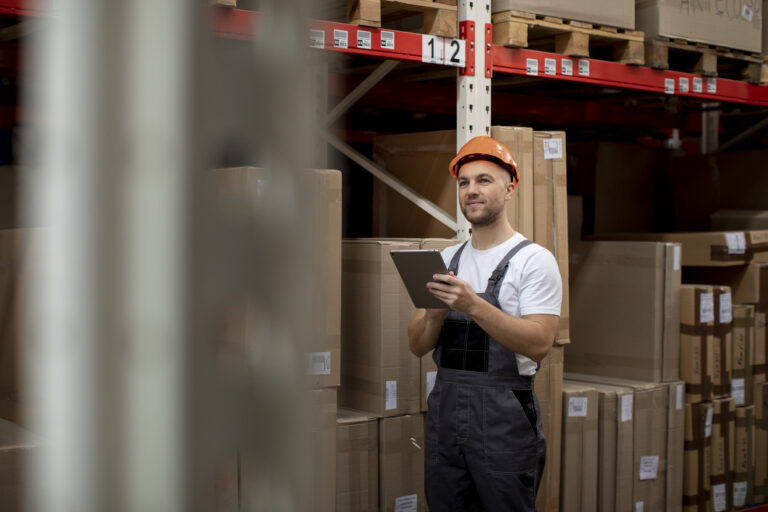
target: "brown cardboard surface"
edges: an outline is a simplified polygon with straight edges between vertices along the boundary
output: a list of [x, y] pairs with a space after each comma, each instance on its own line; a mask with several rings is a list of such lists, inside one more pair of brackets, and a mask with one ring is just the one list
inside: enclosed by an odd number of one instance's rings
[[[707, 232], [685, 233], [642, 233], [599, 235], [598, 239], [611, 240], [660, 241], [674, 243], [680, 243], [682, 247], [682, 266], [690, 266], [718, 267], [725, 266], [736, 266], [743, 265], [752, 261], [754, 254], [768, 251], [768, 244], [766, 240], [768, 233], [764, 231], [752, 231], [748, 232]], [[743, 247], [741, 244], [743, 234]]]
[[[551, 251], [556, 257], [562, 280], [563, 294], [559, 330], [557, 341], [561, 344], [570, 339], [569, 267], [567, 203], [566, 140], [564, 132], [546, 132], [538, 131], [533, 133], [533, 172], [534, 194], [534, 232], [533, 241]], [[553, 140], [558, 141], [562, 150], [558, 158], [548, 158], [544, 150], [545, 142], [551, 144]]]
[[9, 421], [0, 419], [0, 510], [7, 511], [21, 511], [23, 502], [25, 476], [24, 471], [32, 452], [39, 445], [39, 440], [32, 433]]
[[[682, 285], [680, 292], [681, 315], [680, 376], [686, 383], [686, 403], [695, 403], [710, 400], [712, 396], [712, 384], [714, 372], [714, 326], [715, 322], [714, 301], [714, 292], [712, 286], [694, 285]], [[702, 315], [705, 315], [704, 319], [709, 321], [702, 321]]]
[[546, 462], [544, 471], [536, 502], [536, 509], [542, 512], [558, 512], [560, 507], [560, 479], [561, 457], [562, 427], [562, 391], [564, 346], [555, 346], [543, 361], [534, 381], [534, 390], [539, 403], [543, 430], [547, 445]]
[[566, 363], [567, 371], [658, 382], [679, 380], [680, 339], [679, 312], [680, 269], [675, 267], [675, 252], [680, 250], [679, 245], [649, 242], [587, 242], [572, 245], [571, 257], [573, 277], [571, 305], [574, 311], [572, 324], [573, 338]]
[[[316, 336], [309, 340], [307, 348], [307, 378], [309, 386], [315, 388], [340, 386], [341, 282], [342, 176], [338, 170], [310, 170], [302, 173], [302, 178], [307, 180], [313, 192], [311, 202], [305, 209], [312, 214], [306, 220], [306, 232], [311, 234], [307, 241], [308, 251], [312, 254], [317, 271], [312, 273], [313, 281], [309, 289], [314, 290], [313, 295], [308, 301], [311, 309], [302, 315], [315, 329]], [[240, 202], [251, 207], [259, 203], [269, 186], [270, 172], [264, 169], [255, 167], [236, 167], [215, 170], [212, 174], [218, 195], [223, 203]], [[244, 316], [252, 316], [249, 310]], [[247, 323], [251, 318], [243, 318]]]
[[668, 383], [668, 390], [667, 453], [666, 512], [678, 512], [682, 511], [684, 456], [685, 420], [684, 397], [684, 381]]
[[[381, 136], [374, 138], [374, 160], [391, 174], [450, 214], [455, 216], [457, 201], [456, 182], [449, 174], [448, 167], [457, 150], [456, 132], [452, 130]], [[375, 179], [374, 184], [373, 223], [374, 236], [452, 238], [455, 233], [389, 187]], [[532, 240], [533, 227], [532, 129], [517, 127], [492, 127], [492, 136], [507, 146], [515, 156], [520, 177], [520, 183], [513, 199], [508, 203], [507, 214], [514, 228]]]
[[602, 25], [631, 29], [635, 28], [635, 20], [634, 3], [626, 0], [613, 1], [609, 0], [592, 0], [581, 2], [577, 5], [567, 0], [492, 0], [492, 12], [495, 13], [510, 10], [517, 10], [542, 15], [558, 17]]
[[[762, 44], [762, 8], [759, 1], [713, 2], [689, 2], [685, 0], [636, 0], [636, 28], [645, 32], [647, 38], [667, 37], [673, 39], [679, 39], [753, 52], [760, 52]], [[742, 11], [745, 6], [751, 9], [751, 15]]]
[[755, 428], [754, 405], [744, 407], [737, 407], [735, 411], [735, 421], [736, 429], [735, 442], [734, 479], [733, 494], [735, 507], [740, 508], [753, 502], [753, 494], [755, 463], [754, 443], [755, 437]]
[[721, 231], [734, 230], [738, 231], [757, 230], [768, 230], [768, 210], [718, 210], [711, 215], [710, 220], [711, 229], [715, 231]]
[[595, 389], [598, 395], [599, 415], [598, 438], [598, 499], [597, 508], [598, 512], [628, 511], [634, 509], [633, 495], [634, 437], [634, 392], [632, 388], [589, 382], [587, 385]]
[[732, 355], [732, 329], [733, 323], [731, 289], [727, 286], [713, 286], [714, 298], [715, 324], [714, 330], [715, 338], [713, 357], [713, 396], [720, 397], [731, 395], [731, 381], [733, 368]]
[[753, 263], [743, 266], [723, 268], [685, 268], [683, 272], [683, 282], [703, 282], [728, 286], [732, 288], [733, 299], [734, 303], [752, 304], [761, 303], [768, 303], [768, 263]]
[[374, 512], [378, 510], [378, 482], [379, 470], [378, 449], [378, 424], [376, 419], [365, 413], [339, 410], [336, 428], [337, 471], [336, 484], [336, 512]]
[[760, 383], [755, 385], [755, 464], [754, 497], [755, 502], [760, 503], [768, 501], [768, 383]]
[[734, 472], [735, 452], [735, 404], [733, 398], [715, 398], [713, 402], [714, 415], [711, 442], [711, 465], [710, 480], [712, 488], [712, 499], [716, 509], [733, 510], [733, 499], [732, 488]]
[[415, 494], [416, 507], [410, 510], [425, 511], [424, 482], [424, 453], [423, 449], [425, 445], [424, 414], [416, 414], [379, 419], [379, 450], [380, 498], [379, 507], [382, 512], [395, 512], [398, 501], [412, 501]]
[[597, 506], [598, 430], [598, 415], [599, 411], [597, 391], [588, 384], [568, 381], [563, 381], [563, 419], [561, 477], [561, 505], [560, 510], [564, 512], [588, 510], [594, 510]]
[[418, 413], [421, 407], [419, 359], [412, 354], [408, 346], [408, 325], [415, 310], [388, 251], [399, 249], [419, 249], [418, 242], [366, 239], [344, 240], [342, 251], [342, 356], [341, 387], [339, 391], [339, 402], [342, 406], [371, 412], [380, 416], [394, 416], [406, 413]]
[[732, 395], [737, 406], [753, 405], [753, 368], [755, 353], [755, 329], [756, 325], [755, 310], [753, 305], [734, 304], [733, 309], [733, 335], [732, 356], [733, 366]]
[[685, 404], [685, 456], [683, 506], [683, 510], [687, 512], [708, 512], [711, 496], [710, 472], [711, 468], [711, 423], [714, 413], [711, 401], [697, 404]]
[[634, 454], [633, 503], [642, 502], [644, 510], [663, 510], [666, 504], [667, 466], [667, 447], [672, 430], [668, 429], [669, 405], [669, 384], [644, 382], [615, 378], [572, 373], [568, 372], [566, 378], [583, 382], [595, 382], [628, 387], [634, 389]]

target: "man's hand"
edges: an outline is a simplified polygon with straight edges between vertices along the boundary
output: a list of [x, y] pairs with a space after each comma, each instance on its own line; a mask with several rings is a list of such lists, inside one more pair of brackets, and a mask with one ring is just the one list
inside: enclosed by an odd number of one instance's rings
[[426, 284], [431, 294], [448, 305], [456, 311], [471, 315], [478, 302], [482, 300], [474, 291], [470, 285], [457, 277], [452, 271], [450, 275], [442, 274], [437, 274], [433, 275], [434, 281]]

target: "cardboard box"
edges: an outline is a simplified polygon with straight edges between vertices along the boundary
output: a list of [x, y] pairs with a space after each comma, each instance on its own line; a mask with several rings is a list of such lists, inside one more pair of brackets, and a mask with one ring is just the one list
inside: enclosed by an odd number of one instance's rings
[[752, 261], [754, 255], [768, 251], [768, 231], [751, 231], [749, 232], [710, 232], [688, 233], [643, 233], [600, 235], [596, 238], [604, 240], [613, 240], [658, 241], [682, 244], [682, 266], [689, 266], [718, 267], [743, 265]]
[[718, 210], [711, 215], [710, 220], [711, 229], [714, 231], [725, 231], [732, 230], [737, 231], [760, 230], [768, 230], [768, 210]]
[[768, 501], [768, 383], [755, 384], [754, 394], [755, 393], [755, 471], [754, 487], [754, 502], [761, 503]]
[[754, 340], [756, 324], [755, 309], [753, 305], [734, 304], [733, 309], [733, 332], [732, 355], [733, 367], [731, 392], [737, 406], [753, 405], [753, 368], [755, 353], [755, 345]]
[[636, 28], [645, 32], [647, 40], [662, 37], [673, 39], [679, 39], [752, 52], [760, 52], [762, 44], [762, 7], [759, 0], [742, 0], [734, 2], [691, 2], [684, 0], [636, 0]]
[[547, 444], [545, 468], [536, 501], [536, 510], [543, 512], [558, 512], [560, 508], [560, 479], [562, 435], [562, 394], [564, 346], [554, 346], [546, 358], [542, 361], [534, 382], [534, 391], [539, 403], [542, 424], [542, 428]]
[[680, 282], [679, 253], [679, 245], [650, 242], [588, 242], [573, 245], [571, 256], [573, 279], [572, 285], [573, 337], [566, 362], [567, 371], [657, 382], [679, 380], [680, 306], [679, 298]]
[[337, 472], [336, 479], [336, 512], [378, 512], [379, 447], [377, 418], [367, 413], [339, 408], [336, 427]]
[[714, 299], [714, 292], [712, 286], [694, 285], [682, 285], [680, 291], [681, 330], [680, 353], [680, 376], [686, 383], [686, 403], [696, 403], [711, 400], [712, 396], [712, 384], [714, 372], [714, 326], [715, 322]]
[[570, 338], [569, 323], [569, 276], [567, 177], [566, 150], [565, 132], [542, 132], [538, 131], [534, 133], [533, 144], [534, 221], [534, 242], [550, 250], [556, 257], [562, 280], [563, 294], [559, 332], [557, 338], [559, 344]]
[[634, 509], [633, 495], [634, 439], [634, 392], [631, 388], [590, 382], [585, 384], [594, 389], [598, 395], [598, 450], [597, 479], [598, 493], [597, 510], [601, 512], [628, 511]]
[[584, 382], [595, 382], [628, 387], [634, 391], [634, 436], [633, 499], [636, 511], [640, 506], [645, 510], [664, 510], [667, 500], [667, 448], [676, 432], [669, 428], [669, 403], [670, 385], [666, 383], [654, 383], [566, 372], [566, 379]]
[[[392, 175], [451, 215], [457, 215], [457, 190], [455, 181], [448, 172], [449, 163], [457, 153], [457, 137], [455, 129], [441, 131], [381, 136], [374, 138], [373, 160]], [[383, 237], [452, 238], [455, 233], [395, 191], [378, 180], [374, 180], [373, 231], [375, 236]], [[520, 177], [520, 184], [507, 207], [507, 215], [513, 227], [533, 241], [533, 132], [531, 128], [511, 127], [492, 127], [491, 135], [508, 147], [515, 157]]]
[[710, 479], [712, 490], [712, 502], [715, 510], [733, 510], [733, 500], [732, 487], [734, 475], [735, 449], [735, 404], [733, 398], [715, 398], [713, 402], [714, 415], [711, 442], [711, 470]]
[[715, 325], [714, 329], [715, 339], [713, 355], [713, 396], [718, 397], [729, 396], [731, 392], [732, 358], [732, 299], [730, 286], [713, 286], [715, 319]]
[[567, 0], [492, 0], [492, 12], [496, 13], [511, 10], [523, 11], [539, 15], [550, 16], [621, 28], [634, 29], [635, 25], [635, 15], [633, 2], [625, 0], [616, 1], [608, 0], [593, 0], [576, 4]]
[[339, 404], [344, 407], [371, 412], [379, 416], [392, 416], [419, 413], [421, 403], [420, 380], [420, 360], [410, 352], [407, 334], [407, 328], [415, 309], [390, 256], [390, 250], [411, 250], [420, 248], [418, 242], [369, 239], [356, 239], [343, 241], [342, 256], [343, 260], [342, 357], [342, 372]]
[[755, 436], [755, 425], [754, 406], [737, 407], [735, 411], [735, 424], [736, 428], [735, 441], [735, 448], [733, 492], [733, 500], [735, 508], [741, 508], [754, 502], [753, 490], [754, 482], [755, 460], [754, 444]]
[[687, 512], [710, 512], [711, 491], [710, 473], [711, 469], [711, 439], [714, 410], [711, 402], [685, 405], [685, 458], [684, 481], [683, 510]]
[[[26, 467], [33, 452], [39, 445], [40, 441], [35, 435], [12, 422], [0, 419], [0, 510], [7, 511], [21, 511], [25, 493], [25, 482], [29, 476]], [[30, 480], [29, 485], [35, 485], [34, 480]]]
[[683, 282], [691, 282], [708, 283], [729, 286], [732, 290], [733, 299], [734, 303], [749, 304], [768, 303], [768, 263], [752, 263], [738, 267], [716, 268], [685, 268], [683, 272]]
[[[306, 220], [306, 233], [310, 235], [306, 243], [307, 254], [311, 254], [315, 271], [311, 273], [313, 280], [307, 288], [313, 291], [312, 297], [305, 298], [310, 310], [301, 316], [312, 326], [315, 334], [309, 341], [307, 348], [307, 378], [309, 386], [315, 388], [340, 386], [341, 290], [341, 257], [342, 177], [340, 172], [335, 170], [312, 170], [301, 173], [312, 191], [310, 202], [303, 207], [308, 214]], [[255, 212], [265, 193], [269, 190], [270, 172], [266, 169], [254, 167], [238, 167], [214, 170], [213, 176], [218, 196], [225, 208], [237, 203], [248, 213]], [[253, 322], [253, 313], [248, 306], [244, 306], [244, 316], [235, 322]]]
[[683, 381], [669, 383], [668, 390], [667, 453], [666, 512], [682, 512], [683, 494], [684, 450], [685, 431], [684, 384]]
[[563, 432], [560, 488], [561, 505], [560, 510], [564, 512], [588, 510], [594, 510], [597, 506], [598, 429], [598, 395], [596, 390], [588, 384], [568, 381], [563, 381]]
[[384, 418], [379, 420], [380, 499], [379, 506], [381, 512], [399, 512], [403, 510], [423, 512], [426, 507], [424, 488], [424, 463], [425, 427], [423, 413], [396, 417]]

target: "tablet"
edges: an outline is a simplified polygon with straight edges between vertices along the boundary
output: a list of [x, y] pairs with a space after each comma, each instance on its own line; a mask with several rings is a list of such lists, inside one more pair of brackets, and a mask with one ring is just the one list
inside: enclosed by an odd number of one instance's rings
[[415, 307], [422, 308], [448, 309], [448, 305], [433, 296], [426, 287], [427, 283], [433, 281], [433, 274], [449, 274], [439, 250], [392, 250], [390, 253]]

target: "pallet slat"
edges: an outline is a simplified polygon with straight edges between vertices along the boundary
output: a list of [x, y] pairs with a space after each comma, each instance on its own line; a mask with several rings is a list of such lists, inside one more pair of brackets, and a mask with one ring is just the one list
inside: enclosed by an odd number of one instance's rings
[[381, 28], [383, 19], [388, 15], [394, 18], [421, 13], [424, 17], [424, 33], [448, 37], [457, 37], [457, 8], [455, 0], [441, 0], [437, 1], [427, 0], [341, 0], [347, 3], [347, 21], [352, 24], [377, 28]]
[[768, 72], [764, 72], [765, 65], [761, 57], [745, 52], [706, 45], [702, 43], [691, 42], [680, 39], [660, 39], [647, 41], [645, 45], [645, 59], [648, 66], [658, 69], [671, 70], [687, 72], [713, 77], [723, 77], [746, 81], [752, 83], [768, 83]]

